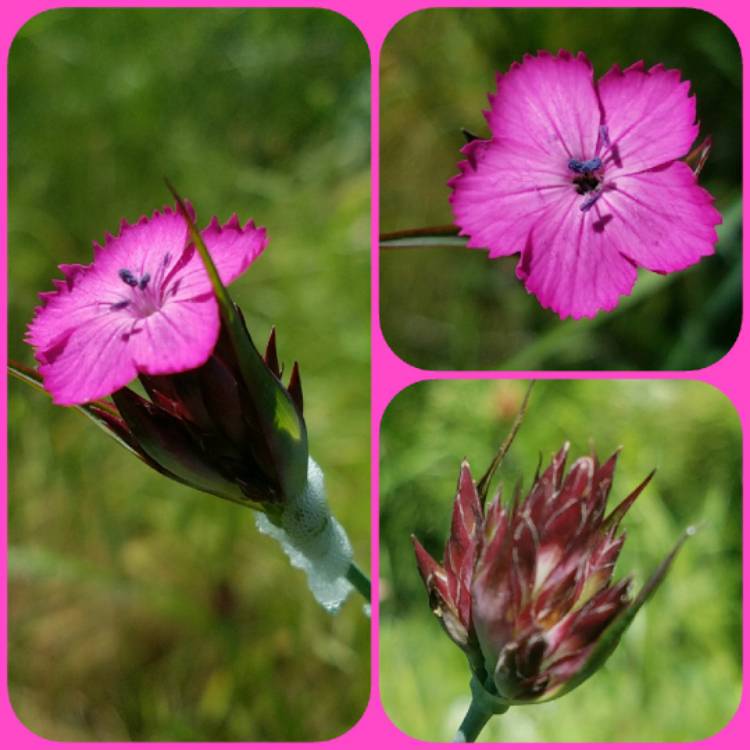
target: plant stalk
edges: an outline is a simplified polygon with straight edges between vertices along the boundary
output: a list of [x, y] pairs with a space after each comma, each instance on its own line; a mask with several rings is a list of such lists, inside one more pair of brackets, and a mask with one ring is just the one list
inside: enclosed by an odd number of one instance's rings
[[445, 225], [415, 228], [381, 233], [379, 238], [381, 242], [386, 242], [408, 238], [438, 236], [457, 236], [459, 232], [458, 227], [452, 224]]
[[468, 710], [455, 736], [453, 741], [461, 743], [468, 742], [474, 742], [490, 718], [495, 714], [503, 713], [508, 710], [508, 706], [502, 711], [495, 707], [494, 709], [473, 697]]
[[403, 230], [380, 234], [380, 249], [406, 249], [448, 247], [466, 248], [467, 238], [459, 236], [459, 229], [454, 225], [444, 225], [429, 227]]
[[351, 562], [346, 574], [347, 579], [360, 594], [364, 597], [368, 604], [371, 602], [371, 585], [370, 580], [366, 574], [353, 562]]

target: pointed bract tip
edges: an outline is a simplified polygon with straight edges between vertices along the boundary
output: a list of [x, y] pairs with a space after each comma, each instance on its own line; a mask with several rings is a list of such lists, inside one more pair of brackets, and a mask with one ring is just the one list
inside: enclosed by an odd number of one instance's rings
[[165, 184], [175, 200], [177, 211], [187, 220], [188, 224], [193, 224], [195, 220], [194, 212], [190, 203], [181, 197], [174, 186], [168, 178], [164, 177]]
[[603, 529], [608, 530], [616, 531], [622, 519], [635, 501], [650, 482], [656, 473], [655, 467], [646, 477], [603, 521]]
[[301, 417], [303, 416], [303, 412], [304, 404], [299, 365], [297, 361], [294, 361], [287, 389]]
[[264, 361], [267, 366], [276, 377], [280, 378], [281, 374], [277, 352], [276, 341], [276, 331], [275, 327], [272, 327], [268, 340], [264, 356]]
[[414, 549], [418, 568], [425, 585], [427, 585], [429, 579], [438, 567], [438, 564], [435, 560], [425, 549], [421, 543], [413, 533], [410, 537]]

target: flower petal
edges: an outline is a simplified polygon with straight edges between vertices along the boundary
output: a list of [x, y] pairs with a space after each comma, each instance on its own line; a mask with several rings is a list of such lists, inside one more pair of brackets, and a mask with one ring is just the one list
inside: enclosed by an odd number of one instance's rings
[[617, 305], [620, 296], [629, 294], [636, 280], [637, 273], [634, 264], [619, 253], [608, 232], [608, 217], [602, 214], [598, 204], [586, 212], [580, 210], [580, 196], [574, 194], [567, 202], [563, 201], [539, 220], [531, 233], [516, 270], [516, 274], [525, 284], [528, 291], [536, 295], [542, 305], [553, 310], [562, 318], [594, 317], [600, 310], [611, 310]]
[[186, 242], [187, 228], [183, 218], [168, 207], [162, 212], [156, 212], [150, 217], [143, 216], [134, 226], [122, 221], [120, 236], [107, 235], [104, 245], [94, 244], [94, 263], [88, 266], [74, 265], [59, 266], [65, 275], [65, 281], [55, 280], [56, 291], [42, 294], [43, 303], [28, 328], [26, 340], [38, 350], [44, 350], [56, 339], [110, 310], [110, 306], [129, 296], [129, 289], [120, 276], [120, 271], [125, 269], [139, 280], [145, 272], [155, 277], [164, 258], [168, 257], [172, 263], [180, 257]]
[[468, 247], [489, 249], [491, 257], [510, 255], [522, 251], [530, 231], [541, 214], [571, 191], [565, 165], [550, 166], [549, 158], [522, 144], [508, 139], [494, 139], [490, 141], [473, 141], [462, 150], [470, 158], [460, 164], [461, 173], [448, 183], [453, 189], [450, 199], [457, 224], [463, 236], [469, 236]]
[[265, 249], [268, 243], [266, 228], [257, 227], [251, 219], [244, 226], [240, 226], [238, 216], [234, 214], [222, 227], [215, 216], [211, 221], [208, 227], [201, 232], [203, 238], [224, 284], [228, 284], [244, 272], [249, 266]]
[[612, 218], [602, 232], [626, 256], [638, 264], [652, 271], [666, 273], [681, 270], [695, 263], [703, 257], [714, 253], [717, 236], [715, 228], [722, 220], [721, 214], [714, 208], [712, 196], [697, 184], [696, 178], [689, 166], [682, 162], [674, 162], [667, 167], [616, 178], [613, 190], [605, 192], [601, 201]]
[[[263, 251], [268, 244], [266, 229], [256, 227], [252, 220], [248, 221], [244, 227], [240, 226], [237, 216], [233, 215], [227, 223], [221, 226], [215, 216], [201, 234], [222, 280], [227, 285], [245, 271], [249, 266]], [[210, 282], [199, 254], [192, 244], [186, 247], [180, 261], [165, 280], [165, 294], [176, 301], [189, 299], [211, 290]]]
[[129, 334], [129, 353], [139, 371], [151, 375], [160, 375], [193, 369], [204, 364], [211, 354], [218, 338], [220, 327], [218, 305], [212, 293], [208, 292], [199, 297], [186, 300], [170, 301], [162, 309], [147, 317], [135, 322]]
[[[160, 266], [174, 264], [180, 256], [187, 242], [188, 230], [184, 218], [171, 207], [165, 207], [162, 212], [157, 211], [150, 217], [144, 216], [135, 224], [131, 225], [123, 220], [119, 235], [115, 237], [108, 235], [103, 246], [94, 246], [94, 262], [86, 276], [86, 283], [99, 283], [103, 280], [113, 280], [122, 287], [123, 283], [118, 276], [120, 269], [128, 269], [138, 279], [148, 272], [154, 280]], [[87, 280], [93, 275], [92, 281]]]
[[687, 154], [698, 133], [695, 97], [689, 95], [690, 82], [681, 80], [680, 70], [666, 70], [661, 64], [646, 70], [642, 61], [622, 71], [615, 65], [599, 80], [598, 89], [603, 111], [603, 122], [607, 125], [609, 142], [613, 145], [605, 160], [609, 178], [646, 170], [679, 158]]
[[594, 156], [601, 117], [599, 103], [595, 90], [592, 66], [583, 53], [573, 56], [562, 49], [556, 56], [542, 50], [537, 56], [525, 55], [522, 63], [514, 63], [507, 74], [498, 76], [498, 92], [490, 96], [491, 110], [486, 116], [494, 139], [508, 139], [524, 144], [540, 156], [545, 155], [549, 164], [550, 160], [565, 167], [570, 158], [589, 159]]
[[127, 334], [130, 324], [124, 317], [99, 316], [90, 318], [79, 325], [66, 330], [54, 341], [50, 340], [46, 349], [37, 351], [36, 355], [40, 364], [39, 371], [43, 378], [45, 389], [52, 395], [54, 403], [61, 405], [74, 405], [93, 401], [106, 396], [126, 385], [136, 376], [137, 371], [128, 353]]

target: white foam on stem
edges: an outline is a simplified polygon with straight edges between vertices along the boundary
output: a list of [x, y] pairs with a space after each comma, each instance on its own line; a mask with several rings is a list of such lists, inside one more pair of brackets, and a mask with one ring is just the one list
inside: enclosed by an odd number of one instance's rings
[[277, 526], [269, 521], [265, 514], [256, 511], [254, 520], [259, 531], [277, 540], [293, 566], [305, 572], [310, 590], [315, 598], [329, 613], [336, 614], [353, 588], [346, 575], [352, 560], [352, 548], [344, 529], [331, 514], [326, 501], [323, 472], [310, 456], [308, 464], [307, 482], [301, 494], [286, 503], [280, 520], [281, 526]]

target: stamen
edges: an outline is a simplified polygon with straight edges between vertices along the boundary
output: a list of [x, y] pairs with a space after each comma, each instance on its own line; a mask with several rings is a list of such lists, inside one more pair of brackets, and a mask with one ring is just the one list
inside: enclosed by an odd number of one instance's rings
[[131, 301], [124, 299], [110, 305], [110, 310], [114, 311], [121, 310], [128, 306]]
[[149, 273], [145, 273], [141, 278], [138, 284], [138, 288], [141, 290], [145, 290], [145, 289], [149, 282], [151, 277]]
[[584, 212], [589, 210], [596, 202], [600, 198], [602, 194], [601, 189], [590, 192], [586, 198], [580, 206], [580, 210]]
[[599, 127], [599, 132], [602, 143], [605, 147], [609, 148], [610, 146], [608, 127], [605, 123]]
[[132, 272], [127, 269], [120, 269], [118, 273], [119, 276], [123, 282], [132, 287], [138, 286], [138, 281], [132, 273]]
[[568, 168], [574, 172], [582, 174], [588, 172], [592, 172], [601, 168], [602, 162], [598, 156], [591, 159], [583, 161], [582, 160], [572, 159], [568, 162]]

